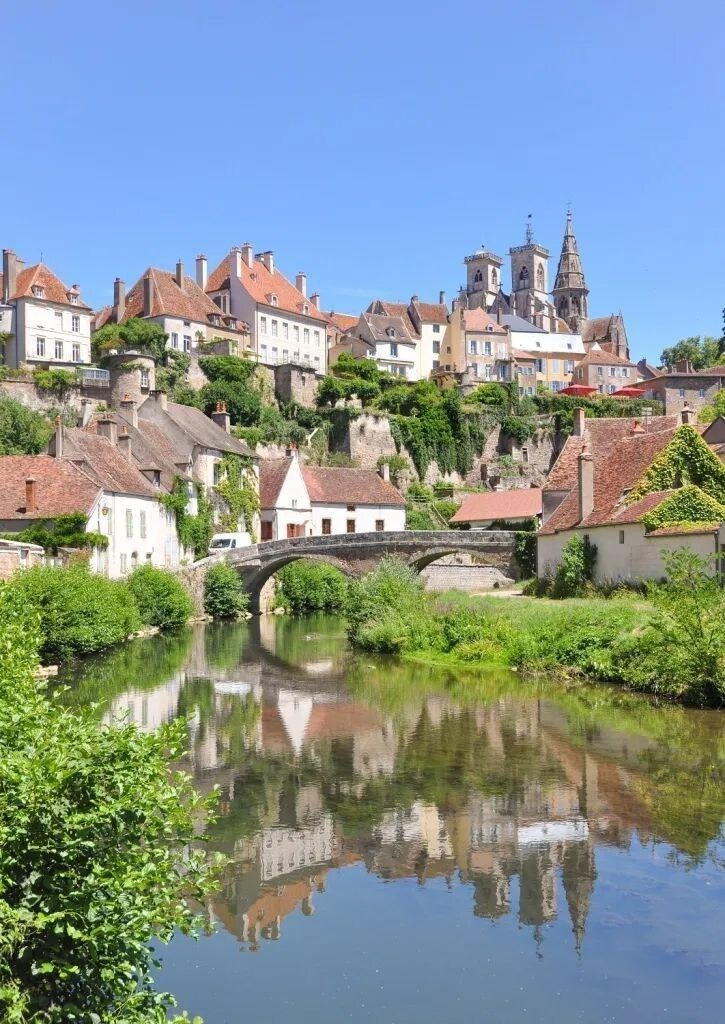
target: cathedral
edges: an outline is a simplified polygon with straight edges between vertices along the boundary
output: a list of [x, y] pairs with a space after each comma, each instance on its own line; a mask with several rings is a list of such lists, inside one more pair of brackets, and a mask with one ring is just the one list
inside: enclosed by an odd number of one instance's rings
[[572, 215], [568, 213], [553, 289], [549, 292], [548, 281], [549, 250], [534, 240], [531, 214], [527, 220], [525, 244], [510, 248], [511, 289], [508, 294], [503, 291], [501, 278], [502, 258], [483, 248], [465, 258], [467, 277], [466, 286], [460, 289], [457, 306], [470, 309], [480, 308], [493, 315], [518, 317], [551, 334], [564, 333], [580, 335], [587, 351], [594, 345], [624, 359], [629, 359], [629, 349], [626, 331], [621, 313], [593, 319], [589, 317], [588, 302], [589, 293], [573, 227]]

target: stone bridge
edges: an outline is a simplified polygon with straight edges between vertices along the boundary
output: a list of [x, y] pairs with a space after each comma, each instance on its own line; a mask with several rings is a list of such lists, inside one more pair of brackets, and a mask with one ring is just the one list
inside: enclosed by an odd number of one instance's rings
[[484, 564], [498, 568], [510, 575], [516, 575], [513, 559], [514, 533], [503, 531], [473, 531], [444, 530], [360, 533], [304, 537], [264, 542], [212, 556], [194, 564], [195, 573], [222, 557], [242, 576], [250, 598], [250, 612], [259, 613], [261, 590], [267, 580], [286, 564], [302, 558], [320, 561], [336, 567], [349, 577], [359, 577], [374, 568], [384, 557], [395, 556], [418, 570], [447, 555], [464, 552], [477, 557]]

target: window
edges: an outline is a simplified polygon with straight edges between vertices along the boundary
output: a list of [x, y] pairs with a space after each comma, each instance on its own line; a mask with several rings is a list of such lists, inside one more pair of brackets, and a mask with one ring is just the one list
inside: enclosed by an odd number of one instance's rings
[[544, 373], [544, 359], [536, 359], [536, 369], [538, 373]]
[[385, 520], [379, 519], [375, 521], [375, 528], [376, 532], [383, 532], [385, 528], [384, 521]]
[[482, 274], [480, 269], [478, 269], [475, 274], [474, 279], [474, 283], [477, 283], [482, 282], [483, 279]]
[[356, 511], [356, 505], [354, 504], [349, 504], [345, 507], [348, 512], [352, 512]]
[[613, 377], [616, 376], [616, 367], [609, 367], [609, 375]]
[[63, 360], [63, 342], [60, 340], [56, 340], [54, 344], [54, 354], [56, 360]]
[[261, 524], [261, 540], [264, 541], [273, 539], [273, 523], [268, 521], [263, 521]]
[[282, 358], [284, 363], [288, 363], [289, 361], [289, 350], [287, 349], [283, 349]]
[[567, 342], [567, 349], [570, 350], [572, 349], [572, 344], [571, 342]]
[[685, 396], [685, 390], [684, 388], [680, 388], [679, 391], [679, 396], [680, 398], [684, 398]]
[[147, 534], [146, 529], [146, 511], [140, 511], [139, 516], [139, 533], [141, 539], [146, 539]]
[[440, 352], [440, 342], [438, 341], [433, 341], [433, 343], [432, 350], [434, 354], [439, 354]]
[[304, 315], [308, 315], [309, 311], [309, 305], [304, 303], [303, 308], [303, 313]]
[[303, 331], [303, 341], [305, 344], [309, 344], [309, 340], [310, 336], [308, 328], [304, 328]]
[[527, 395], [532, 396], [533, 394], [533, 387], [529, 386], [526, 389], [526, 391]]
[[78, 305], [79, 303], [79, 298], [78, 294], [74, 293], [70, 293], [69, 295], [69, 299], [70, 303], [74, 305]]
[[436, 324], [435, 323], [432, 327], [432, 332], [436, 334], [440, 333], [440, 325]]
[[529, 273], [527, 267], [522, 267], [521, 272], [520, 270], [518, 281], [519, 289], [523, 289], [528, 288], [529, 284]]
[[619, 544], [624, 544], [625, 542], [625, 531], [623, 530], [619, 530]]
[[140, 385], [142, 389], [148, 389], [150, 386], [150, 376], [148, 368], [141, 368], [140, 373]]
[[469, 340], [469, 350], [470, 354], [477, 355], [477, 342], [474, 340]]
[[272, 358], [275, 363], [277, 363], [278, 359], [278, 348], [275, 346], [273, 346], [271, 352], [272, 350]]
[[483, 342], [484, 355], [492, 355], [492, 343], [488, 341]]
[[276, 319], [272, 319], [271, 324], [271, 333], [273, 337], [278, 337], [278, 322]]
[[283, 338], [287, 339], [289, 336], [289, 325], [286, 321], [282, 323], [282, 328]]
[[63, 331], [63, 315], [61, 311], [56, 311], [54, 314], [56, 322], [56, 328]]
[[71, 331], [74, 333], [80, 333], [80, 316], [75, 314], [71, 318]]
[[32, 291], [33, 295], [37, 298], [44, 298], [45, 294], [44, 287], [38, 285], [32, 286]]
[[604, 372], [603, 367], [599, 366], [597, 368], [597, 375], [602, 376]]
[[127, 572], [127, 555], [124, 553], [120, 555], [120, 570], [123, 575]]
[[36, 356], [44, 359], [46, 350], [44, 337], [36, 337]]
[[700, 398], [705, 398], [706, 393], [704, 388], [700, 388], [702, 389], [699, 389], [698, 394]]
[[314, 358], [314, 362], [316, 366], [319, 366], [320, 364], [320, 357], [316, 355]]
[[353, 534], [356, 532], [355, 527], [355, 519], [348, 519], [346, 522], [346, 532], [349, 534]]
[[184, 352], [191, 352], [191, 336], [184, 334], [183, 341]]
[[439, 369], [440, 367], [440, 360], [433, 360], [433, 369]]
[[267, 345], [263, 343], [260, 347], [260, 354], [263, 360], [266, 360], [267, 356]]
[[271, 305], [275, 307], [278, 305], [278, 298], [276, 294], [272, 294], [270, 298], [271, 298]]
[[298, 499], [296, 498], [292, 498], [291, 501], [291, 508], [293, 509], [297, 509], [298, 505]]
[[323, 518], [321, 523], [322, 531], [322, 535], [331, 535], [331, 518]]
[[621, 375], [623, 378], [627, 378], [629, 374], [628, 368], [624, 367], [621, 370]]
[[171, 338], [171, 347], [178, 350], [179, 346], [178, 337], [178, 333], [172, 331]]
[[507, 373], [508, 369], [506, 364], [502, 364], [500, 368], [500, 376], [501, 380], [506, 380], [507, 376]]
[[293, 325], [293, 338], [296, 343], [300, 342], [299, 341], [299, 326], [297, 325]]
[[131, 509], [127, 509], [125, 519], [126, 517], [126, 538], [133, 538], [133, 513]]
[[569, 374], [573, 373], [574, 369], [574, 360], [566, 360], [565, 365], [565, 372]]
[[81, 347], [79, 343], [72, 343], [72, 362], [77, 363], [81, 362]]
[[526, 447], [521, 448], [522, 460], [524, 463], [528, 463], [529, 459], [529, 455], [528, 448]]
[[267, 318], [264, 316], [260, 316], [260, 332], [266, 334], [267, 332]]
[[559, 360], [557, 359], [552, 359], [551, 364], [551, 369], [552, 373], [558, 373], [559, 371]]
[[543, 291], [544, 289], [544, 271], [543, 264], [539, 264], [537, 271], [537, 286], [538, 290]]
[[390, 353], [391, 357], [398, 357], [398, 344], [395, 342], [390, 342]]
[[320, 341], [320, 333], [317, 329], [314, 332], [314, 339], [315, 345], [319, 347]]

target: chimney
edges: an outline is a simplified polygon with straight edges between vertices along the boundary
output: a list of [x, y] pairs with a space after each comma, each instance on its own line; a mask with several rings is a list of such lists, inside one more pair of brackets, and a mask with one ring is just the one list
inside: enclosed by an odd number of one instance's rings
[[153, 280], [149, 272], [143, 279], [143, 302], [144, 316], [149, 317], [153, 314], [152, 313], [154, 302], [154, 287]]
[[573, 411], [573, 436], [583, 437], [585, 433], [585, 409], [581, 407], [576, 407]]
[[131, 441], [131, 436], [124, 427], [117, 437], [117, 443], [119, 450], [128, 461], [132, 462]]
[[125, 284], [118, 276], [114, 282], [113, 319], [116, 323], [120, 323], [123, 319], [125, 312]]
[[54, 423], [55, 427], [54, 436], [54, 457], [57, 459], [61, 459], [63, 455], [63, 424], [60, 416], [56, 416]]
[[25, 510], [26, 514], [33, 514], [37, 512], [36, 479], [31, 477], [26, 479], [25, 484], [26, 495], [25, 504]]
[[442, 305], [446, 305], [446, 294], [445, 290], [441, 290], [439, 293], [439, 304]]
[[122, 417], [135, 428], [138, 428], [138, 412], [136, 404], [130, 396], [124, 394], [124, 398], [120, 402]]
[[594, 506], [594, 475], [593, 456], [586, 447], [578, 457], [578, 491], [579, 521], [583, 521], [592, 513]]
[[222, 402], [217, 402], [215, 410], [211, 415], [211, 419], [227, 433], [230, 433], [230, 415], [227, 410], [226, 404]]
[[319, 310], [320, 306], [320, 296], [318, 292], [314, 292], [310, 297], [310, 301], [315, 308]]
[[253, 268], [254, 259], [253, 248], [250, 242], [245, 242], [241, 249], [241, 254], [243, 262], [251, 269]]
[[17, 284], [17, 267], [18, 261], [15, 253], [11, 250], [3, 250], [3, 293], [2, 297], [4, 302], [8, 302], [15, 292]]
[[196, 256], [196, 283], [202, 290], [206, 289], [208, 277], [208, 263], [207, 258], [203, 253]]
[[239, 278], [241, 275], [242, 269], [242, 250], [238, 247], [233, 247], [230, 252], [230, 277]]
[[682, 409], [680, 415], [681, 425], [693, 425], [695, 421], [695, 410], [693, 409], [686, 403]]
[[269, 250], [262, 253], [262, 261], [265, 266], [270, 274], [274, 274], [274, 262], [273, 251]]
[[98, 420], [97, 427], [97, 431], [99, 435], [108, 439], [115, 448], [117, 441], [117, 425], [114, 419], [104, 416]]
[[92, 400], [85, 398], [81, 400], [82, 409], [81, 413], [80, 426], [83, 428], [87, 426], [92, 418]]
[[161, 390], [157, 390], [153, 392], [152, 391], [151, 395], [156, 403], [161, 409], [162, 411], [166, 411], [168, 404], [167, 395], [165, 391]]
[[176, 264], [176, 269], [175, 276], [176, 282], [179, 288], [183, 289], [184, 281], [184, 267], [183, 262], [179, 259]]
[[303, 296], [307, 297], [307, 275], [303, 272], [299, 272], [296, 276], [295, 283], [297, 290], [301, 292]]
[[382, 479], [387, 482], [390, 482], [390, 468], [389, 463], [385, 462], [379, 466], [379, 474]]

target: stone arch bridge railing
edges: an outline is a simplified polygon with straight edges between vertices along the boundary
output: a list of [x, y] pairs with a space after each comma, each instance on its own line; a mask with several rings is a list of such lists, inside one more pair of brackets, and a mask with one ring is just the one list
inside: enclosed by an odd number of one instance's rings
[[212, 556], [193, 565], [195, 575], [217, 560], [224, 559], [239, 573], [250, 596], [250, 611], [258, 613], [262, 588], [267, 580], [286, 564], [302, 558], [316, 560], [332, 565], [350, 577], [358, 577], [375, 568], [383, 558], [395, 556], [418, 570], [447, 555], [465, 552], [478, 557], [483, 564], [498, 568], [510, 575], [516, 575], [513, 559], [515, 533], [510, 532], [478, 530], [465, 531], [443, 530], [439, 531], [412, 531], [325, 535], [264, 542]]

